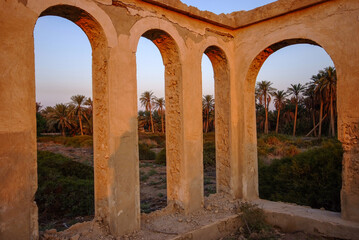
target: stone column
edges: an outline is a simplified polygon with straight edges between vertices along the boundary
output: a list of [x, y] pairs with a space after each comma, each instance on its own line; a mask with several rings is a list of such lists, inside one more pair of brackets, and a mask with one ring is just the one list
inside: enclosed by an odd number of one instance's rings
[[109, 61], [109, 93], [108, 97], [109, 105], [109, 122], [110, 126], [109, 137], [108, 173], [107, 178], [108, 184], [107, 189], [109, 196], [109, 218], [111, 233], [117, 236], [131, 233], [140, 229], [140, 194], [139, 171], [138, 136], [137, 130], [138, 126], [137, 115], [137, 103], [136, 64], [135, 53], [130, 51], [130, 47], [126, 36], [120, 36], [119, 45], [115, 48], [111, 50]]
[[[338, 113], [338, 139], [342, 142], [344, 151], [343, 158], [342, 182], [341, 199], [341, 214], [343, 219], [359, 222], [359, 108], [357, 104], [359, 101], [358, 91], [359, 93], [359, 72], [356, 67], [350, 68], [350, 63], [347, 64], [348, 68], [344, 74], [340, 67], [337, 66], [338, 83], [337, 84], [338, 103], [337, 107]], [[354, 62], [352, 58], [347, 58]]]
[[348, 119], [345, 123], [341, 123], [340, 127], [342, 132], [340, 137], [343, 144], [344, 151], [343, 160], [342, 180], [341, 201], [341, 210], [342, 218], [347, 220], [359, 222], [359, 141], [359, 118], [354, 119]]
[[202, 55], [197, 48], [188, 44], [188, 49], [181, 49], [180, 52], [184, 54], [183, 61], [183, 67], [182, 90], [181, 94], [182, 98], [182, 115], [183, 137], [182, 141], [183, 147], [183, 151], [181, 167], [181, 179], [179, 187], [180, 191], [179, 200], [183, 203], [186, 214], [192, 212], [200, 208], [203, 204], [204, 195], [203, 178], [203, 142], [202, 109], [202, 95], [201, 72], [201, 63]]
[[37, 16], [18, 1], [0, 1], [0, 110], [0, 239], [22, 240], [27, 239], [38, 239], [37, 209], [34, 199], [37, 188], [36, 117], [34, 59], [34, 46], [33, 31]]

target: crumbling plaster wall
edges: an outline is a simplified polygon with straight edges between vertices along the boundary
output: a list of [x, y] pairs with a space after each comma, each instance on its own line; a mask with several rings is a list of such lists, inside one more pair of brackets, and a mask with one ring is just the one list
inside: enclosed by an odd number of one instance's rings
[[[348, 1], [330, 1], [263, 22], [242, 29], [236, 30], [236, 61], [237, 73], [232, 95], [233, 110], [231, 115], [238, 114], [231, 119], [236, 119], [238, 128], [233, 134], [238, 134], [240, 141], [238, 147], [239, 151], [237, 156], [240, 160], [243, 189], [241, 197], [252, 199], [258, 198], [257, 148], [256, 143], [255, 103], [254, 94], [256, 77], [261, 66], [268, 56], [275, 51], [283, 47], [298, 43], [318, 44], [327, 52], [332, 59], [337, 70], [338, 80], [337, 88], [338, 92], [338, 132], [339, 140], [343, 142], [345, 150], [343, 164], [342, 213], [342, 218], [357, 221], [359, 208], [358, 193], [359, 187], [358, 156], [355, 150], [357, 146], [357, 141], [358, 109], [357, 104], [352, 104], [359, 101], [356, 93], [359, 89], [359, 78], [357, 65], [359, 60], [358, 30], [359, 32], [359, 2], [346, 0]], [[349, 152], [345, 145], [349, 146]]]
[[[227, 34], [218, 33], [218, 27], [210, 28], [204, 23], [199, 21], [193, 22], [191, 18], [184, 18], [180, 13], [166, 14], [163, 9], [159, 7], [140, 2], [135, 5], [128, 2], [116, 2], [117, 8], [102, 6], [116, 22], [115, 26], [119, 34], [119, 43], [125, 46], [129, 44], [131, 53], [135, 55], [139, 38], [142, 36], [152, 40], [159, 49], [162, 55], [165, 67], [166, 96], [167, 162], [167, 193], [169, 204], [175, 204], [187, 212], [197, 209], [203, 205], [203, 173], [202, 152], [203, 150], [201, 105], [202, 107], [201, 62], [204, 51], [211, 45], [219, 46], [229, 52], [233, 52], [232, 37]], [[136, 96], [136, 75], [130, 76], [132, 96]], [[120, 17], [123, 22], [124, 16], [128, 16], [131, 28], [127, 25], [121, 24]], [[135, 62], [130, 61], [127, 66], [135, 66]], [[230, 97], [226, 94], [227, 99], [228, 103]], [[133, 118], [138, 114], [134, 113]]]
[[[33, 199], [37, 186], [36, 169], [35, 92], [33, 30], [37, 19], [49, 7], [57, 5], [69, 5], [83, 10], [77, 21], [65, 15], [83, 28], [90, 40], [93, 50], [93, 80], [95, 127], [94, 133], [95, 159], [95, 187], [96, 215], [108, 225], [112, 234], [118, 236], [140, 229], [139, 175], [137, 117], [136, 49], [140, 37], [144, 36], [154, 41], [160, 50], [166, 67], [166, 102], [170, 103], [167, 129], [168, 155], [172, 161], [167, 164], [169, 204], [175, 204], [188, 213], [203, 206], [203, 167], [201, 59], [204, 53], [208, 54], [214, 67], [216, 83], [216, 96], [224, 107], [216, 111], [217, 129], [216, 135], [218, 151], [217, 176], [217, 189], [229, 193], [232, 197], [250, 200], [258, 198], [258, 181], [254, 91], [255, 79], [262, 63], [277, 48], [286, 46], [288, 41], [271, 49], [254, 61], [261, 52], [274, 44], [290, 39], [304, 39], [309, 43], [315, 42], [324, 48], [334, 61], [338, 76], [338, 134], [345, 147], [342, 198], [342, 214], [345, 219], [359, 221], [359, 172], [358, 136], [359, 112], [358, 105], [359, 75], [357, 64], [359, 60], [359, 19], [359, 2], [352, 0], [307, 0], [300, 3], [291, 0], [292, 4], [288, 9], [282, 0], [258, 10], [229, 15], [218, 25], [211, 14], [205, 14], [195, 18], [196, 12], [190, 14], [174, 9], [169, 10], [153, 3], [161, 0], [125, 0], [121, 1], [97, 0], [32, 0], [12, 1], [0, 0], [0, 87], [0, 120], [0, 239], [37, 239], [37, 209]], [[244, 16], [243, 22], [238, 16]]]

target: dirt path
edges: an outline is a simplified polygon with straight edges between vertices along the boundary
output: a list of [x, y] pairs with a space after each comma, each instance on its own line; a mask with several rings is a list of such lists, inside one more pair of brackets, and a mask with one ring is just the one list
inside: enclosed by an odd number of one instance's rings
[[91, 166], [93, 166], [93, 149], [89, 147], [76, 148], [74, 147], [69, 147], [51, 142], [38, 142], [37, 145], [37, 149], [40, 151], [47, 151], [62, 155], [67, 157], [73, 160], [74, 161], [82, 163]]

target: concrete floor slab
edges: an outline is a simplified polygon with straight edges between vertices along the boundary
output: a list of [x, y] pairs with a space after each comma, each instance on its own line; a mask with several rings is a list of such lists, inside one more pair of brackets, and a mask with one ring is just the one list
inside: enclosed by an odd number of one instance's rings
[[252, 201], [265, 211], [267, 220], [270, 224], [281, 228], [285, 232], [293, 232], [302, 231], [308, 233], [322, 236], [339, 238], [344, 239], [359, 239], [359, 223], [348, 221], [342, 219], [340, 213], [327, 211], [318, 209], [313, 209], [309, 207], [300, 206], [293, 204], [260, 200]]

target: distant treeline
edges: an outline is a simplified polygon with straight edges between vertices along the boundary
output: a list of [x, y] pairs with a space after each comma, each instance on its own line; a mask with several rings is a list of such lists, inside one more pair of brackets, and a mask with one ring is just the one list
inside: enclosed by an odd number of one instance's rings
[[[330, 136], [336, 136], [336, 120], [337, 116], [336, 105], [336, 86], [337, 80], [335, 67], [327, 67], [311, 77], [310, 82], [303, 84], [292, 84], [286, 91], [273, 88], [271, 81], [261, 81], [257, 83], [255, 91], [256, 105], [256, 116], [257, 132], [266, 134], [272, 131], [277, 133], [297, 135], [296, 134], [320, 137], [324, 134]], [[71, 97], [71, 102], [67, 104], [60, 103], [52, 107], [47, 107], [41, 110], [41, 104], [37, 102], [37, 128], [38, 134], [44, 132], [60, 132], [63, 136], [68, 135], [92, 135], [93, 131], [93, 103], [91, 99], [81, 95], [76, 95]], [[140, 96], [139, 101], [145, 110], [138, 111], [138, 125], [139, 131], [164, 133], [166, 131], [165, 126], [165, 99], [156, 97], [152, 91], [145, 91]], [[213, 95], [205, 95], [202, 99], [203, 129], [205, 133], [210, 132], [215, 130], [215, 100]], [[270, 111], [269, 107], [273, 99], [275, 109]]]

